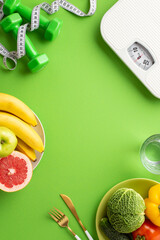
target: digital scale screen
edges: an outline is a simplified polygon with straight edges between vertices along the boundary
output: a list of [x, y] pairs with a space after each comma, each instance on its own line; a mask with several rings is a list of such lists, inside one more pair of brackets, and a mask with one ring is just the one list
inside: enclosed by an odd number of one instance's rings
[[154, 64], [154, 60], [152, 56], [148, 50], [143, 46], [140, 43], [136, 42], [134, 43], [128, 48], [128, 52], [130, 56], [134, 62], [136, 64], [141, 68], [146, 71]]

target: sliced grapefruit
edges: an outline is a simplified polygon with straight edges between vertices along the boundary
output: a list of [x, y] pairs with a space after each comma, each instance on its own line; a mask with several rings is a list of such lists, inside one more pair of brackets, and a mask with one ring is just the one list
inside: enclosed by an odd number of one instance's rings
[[33, 170], [31, 162], [27, 156], [17, 151], [14, 151], [12, 154], [6, 157], [2, 158], [0, 158], [0, 189], [7, 192], [14, 192], [23, 189], [30, 181], [32, 177], [32, 174]]

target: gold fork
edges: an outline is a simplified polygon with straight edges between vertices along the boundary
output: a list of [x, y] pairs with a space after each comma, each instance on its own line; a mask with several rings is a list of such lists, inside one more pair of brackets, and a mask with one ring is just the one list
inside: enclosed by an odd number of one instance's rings
[[79, 236], [75, 234], [72, 229], [68, 226], [69, 220], [67, 216], [59, 210], [56, 208], [55, 207], [53, 211], [52, 209], [49, 213], [49, 214], [55, 222], [59, 224], [60, 227], [67, 227], [68, 229], [73, 235], [77, 240], [82, 240], [78, 237]]

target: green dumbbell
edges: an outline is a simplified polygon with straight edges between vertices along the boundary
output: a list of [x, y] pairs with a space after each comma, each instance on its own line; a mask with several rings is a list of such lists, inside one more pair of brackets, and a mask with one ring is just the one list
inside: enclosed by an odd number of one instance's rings
[[[31, 71], [32, 72], [36, 72], [43, 68], [48, 62], [48, 58], [46, 54], [38, 54], [33, 44], [27, 35], [26, 34], [25, 41], [25, 47], [26, 53], [30, 61], [28, 64], [28, 66]], [[1, 21], [0, 24], [3, 30], [7, 33], [11, 31], [12, 32], [15, 39], [17, 39], [18, 31], [19, 28], [22, 22], [22, 19], [18, 13], [16, 13], [9, 16], [8, 16]]]
[[[23, 18], [30, 22], [31, 20], [32, 13], [32, 9], [22, 4], [21, 4], [20, 0], [6, 0], [4, 4], [3, 9], [5, 15], [9, 15], [15, 12], [19, 13]], [[48, 40], [54, 40], [58, 35], [61, 29], [62, 25], [62, 20], [56, 18], [51, 21], [50, 21], [46, 18], [44, 16], [40, 15], [40, 27], [45, 31], [44, 38]]]

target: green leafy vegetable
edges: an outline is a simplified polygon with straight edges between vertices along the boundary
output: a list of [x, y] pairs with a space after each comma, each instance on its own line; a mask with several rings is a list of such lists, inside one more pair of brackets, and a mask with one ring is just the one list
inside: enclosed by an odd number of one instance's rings
[[141, 227], [145, 219], [144, 212], [145, 208], [145, 204], [143, 198], [137, 192], [132, 189], [124, 188], [122, 188], [118, 190], [112, 195], [107, 203], [107, 215], [111, 224], [115, 230], [121, 233], [130, 233]]
[[100, 222], [100, 227], [107, 237], [111, 240], [130, 240], [130, 237], [125, 234], [117, 232], [112, 226], [109, 222], [108, 218], [102, 218]]

